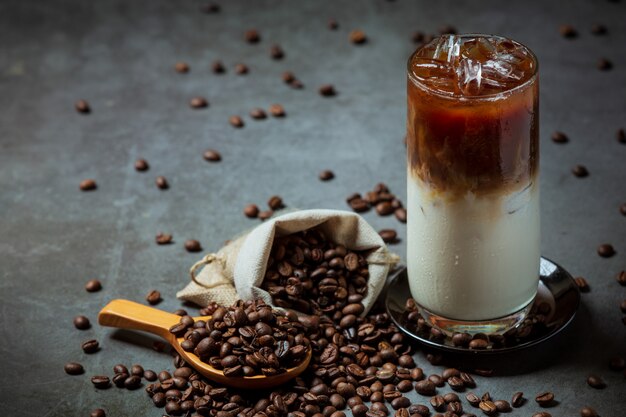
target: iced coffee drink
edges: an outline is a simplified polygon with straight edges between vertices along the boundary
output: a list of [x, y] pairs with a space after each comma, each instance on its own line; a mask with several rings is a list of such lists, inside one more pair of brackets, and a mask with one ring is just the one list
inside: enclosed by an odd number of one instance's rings
[[540, 260], [538, 102], [537, 59], [528, 48], [512, 40], [490, 35], [449, 35], [438, 38], [418, 49], [408, 62], [408, 105], [407, 156], [408, 209], [407, 260], [411, 294], [431, 323], [447, 331], [501, 332], [517, 324], [530, 306], [537, 292]]

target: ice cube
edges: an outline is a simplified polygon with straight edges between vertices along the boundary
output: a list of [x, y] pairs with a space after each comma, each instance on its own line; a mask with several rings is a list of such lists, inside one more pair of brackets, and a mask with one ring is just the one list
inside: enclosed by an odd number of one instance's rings
[[454, 35], [444, 35], [439, 38], [436, 42], [435, 46], [435, 50], [433, 54], [433, 58], [438, 60], [452, 63], [456, 62], [460, 54], [462, 39], [461, 37]]
[[457, 68], [457, 81], [459, 89], [463, 92], [464, 95], [477, 95], [481, 92], [482, 76], [482, 66], [480, 62], [469, 58], [462, 58]]

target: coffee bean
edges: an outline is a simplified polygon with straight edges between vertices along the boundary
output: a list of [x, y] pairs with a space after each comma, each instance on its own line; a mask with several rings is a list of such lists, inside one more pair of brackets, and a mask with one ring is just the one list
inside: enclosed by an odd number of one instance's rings
[[469, 387], [471, 388], [476, 387], [476, 385], [475, 381], [471, 375], [465, 372], [461, 372], [459, 376], [463, 383], [465, 387]]
[[370, 206], [368, 202], [363, 199], [359, 198], [356, 198], [349, 201], [349, 204], [353, 211], [358, 212], [364, 212], [369, 210]]
[[391, 214], [395, 211], [391, 205], [389, 201], [384, 201], [377, 204], [376, 204], [375, 208], [377, 213], [381, 216], [386, 216]]
[[378, 232], [379, 236], [382, 238], [385, 243], [396, 243], [398, 242], [397, 237], [397, 232], [393, 229], [383, 229]]
[[564, 24], [559, 27], [559, 31], [562, 37], [569, 38], [571, 39], [577, 37], [578, 33], [577, 32], [573, 26], [568, 24]]
[[523, 392], [516, 392], [512, 397], [511, 403], [513, 407], [517, 408], [522, 406], [524, 404], [525, 400], [523, 396]]
[[487, 348], [489, 344], [489, 342], [483, 339], [474, 339], [469, 343], [469, 347], [470, 349], [479, 350], [483, 350]]
[[102, 289], [102, 285], [100, 281], [96, 279], [92, 279], [87, 282], [85, 286], [85, 290], [88, 292], [96, 292], [101, 290]]
[[92, 384], [98, 389], [105, 389], [110, 387], [110, 381], [109, 377], [105, 376], [95, 376], [91, 377], [91, 379]]
[[334, 173], [330, 170], [325, 170], [321, 172], [320, 171], [319, 178], [322, 181], [328, 181], [333, 179], [334, 177]]
[[244, 209], [244, 215], [250, 218], [255, 218], [257, 217], [259, 213], [259, 209], [256, 205], [252, 204], [248, 204]]
[[602, 257], [607, 258], [612, 257], [616, 252], [611, 244], [601, 244], [597, 249], [597, 253]]
[[300, 80], [296, 79], [289, 83], [289, 86], [294, 89], [301, 89], [305, 86], [304, 85]]
[[284, 206], [282, 198], [279, 196], [272, 196], [268, 201], [268, 207], [273, 210], [277, 210], [283, 208]]
[[149, 304], [154, 305], [158, 304], [161, 300], [161, 294], [159, 291], [155, 290], [151, 290], [146, 296], [146, 300]]
[[599, 60], [597, 64], [597, 68], [600, 70], [605, 71], [611, 70], [613, 67], [613, 65], [611, 61], [605, 58], [603, 58]]
[[258, 218], [262, 221], [269, 219], [274, 214], [273, 210], [267, 210], [263, 211], [260, 211], [258, 214]]
[[470, 334], [466, 333], [454, 333], [451, 339], [454, 346], [467, 347], [471, 341], [472, 340], [472, 336]]
[[203, 154], [203, 158], [207, 161], [212, 162], [216, 162], [221, 161], [222, 158], [220, 153], [212, 149], [207, 149]]
[[335, 19], [331, 18], [330, 18], [327, 23], [327, 26], [330, 30], [334, 30], [338, 29], [339, 25], [337, 21]]
[[283, 50], [280, 45], [276, 44], [275, 44], [271, 46], [270, 51], [270, 55], [272, 59], [279, 60], [283, 58], [285, 54]]
[[405, 208], [401, 207], [398, 207], [400, 208], [395, 209], [394, 214], [397, 220], [401, 222], [402, 223], [406, 223], [407, 219], [407, 212]]
[[175, 71], [179, 73], [188, 73], [190, 69], [189, 65], [185, 62], [184, 62], [180, 61], [182, 62], [177, 62], [175, 65]]
[[616, 138], [619, 143], [626, 144], [626, 132], [623, 128], [619, 128], [616, 134]]
[[591, 28], [591, 32], [595, 35], [605, 35], [608, 31], [605, 25], [599, 24], [593, 24]]
[[569, 140], [568, 136], [564, 133], [559, 131], [556, 131], [552, 133], [551, 137], [552, 141], [559, 144], [563, 144], [568, 142]]
[[[248, 66], [242, 63], [239, 63], [235, 65], [235, 73], [239, 75], [244, 75], [248, 73], [249, 71], [249, 70]], [[239, 116], [235, 116], [233, 117], [237, 117]]]
[[164, 245], [172, 243], [172, 236], [171, 234], [159, 232], [156, 236], [155, 239], [156, 243], [160, 245]]
[[234, 115], [229, 117], [229, 122], [233, 127], [238, 128], [242, 128], [244, 125], [243, 119], [240, 116]]
[[221, 74], [225, 72], [225, 67], [221, 60], [216, 60], [212, 62], [211, 67], [212, 72], [216, 74]]
[[99, 349], [99, 344], [97, 340], [93, 339], [92, 339], [82, 343], [81, 347], [84, 353], [89, 354], [96, 353]]
[[255, 29], [251, 29], [246, 31], [244, 35], [245, 39], [248, 43], [258, 43], [261, 39], [259, 32]]
[[282, 105], [278, 104], [272, 104], [269, 108], [269, 112], [272, 116], [277, 117], [283, 117], [287, 114], [286, 113]]
[[481, 401], [481, 400], [477, 395], [472, 392], [469, 392], [465, 397], [470, 404], [475, 407], [477, 407]]
[[78, 100], [75, 104], [75, 109], [80, 113], [86, 114], [91, 112], [90, 106], [88, 102], [85, 100], [80, 99], [82, 100]]
[[124, 382], [124, 387], [129, 390], [133, 390], [138, 389], [141, 385], [141, 379], [139, 376], [135, 375], [130, 375]]
[[451, 389], [455, 390], [456, 391], [463, 391], [465, 386], [463, 381], [459, 377], [455, 376], [448, 378], [447, 382]]
[[539, 394], [535, 397], [535, 401], [541, 406], [544, 407], [549, 406], [553, 403], [554, 399], [554, 394], [550, 392], [544, 392]]
[[419, 381], [415, 384], [415, 388], [416, 392], [422, 395], [430, 396], [435, 394], [436, 390], [435, 384], [429, 380], [421, 380], [423, 381]]
[[574, 280], [578, 288], [581, 292], [589, 292], [590, 289], [588, 283], [584, 277], [576, 277]]
[[538, 412], [532, 415], [534, 416], [531, 417], [552, 417], [552, 415], [550, 413], [542, 411], [543, 412]]
[[424, 39], [425, 36], [423, 32], [419, 31], [416, 31], [412, 33], [411, 38], [412, 42], [415, 43], [423, 43]]
[[250, 111], [250, 115], [253, 119], [258, 120], [265, 119], [267, 116], [264, 110], [260, 108], [255, 108]]
[[192, 239], [188, 239], [190, 240], [185, 241], [184, 245], [185, 249], [189, 252], [197, 252], [202, 251], [202, 247], [200, 242], [196, 240]]
[[446, 403], [444, 399], [441, 395], [437, 395], [432, 397], [431, 397], [429, 403], [430, 401], [431, 406], [437, 411], [442, 411], [445, 409]]
[[157, 375], [154, 371], [150, 370], [145, 370], [142, 377], [148, 381], [156, 381], [157, 379]]
[[96, 189], [97, 189], [97, 185], [94, 179], [85, 179], [80, 182], [79, 187], [81, 191], [92, 191]]
[[85, 316], [81, 315], [74, 317], [73, 323], [76, 328], [80, 330], [85, 330], [90, 328], [91, 327], [89, 319]]
[[106, 417], [106, 413], [104, 409], [99, 408], [91, 411], [90, 416], [91, 417]]
[[134, 167], [136, 171], [141, 172], [146, 171], [149, 169], [149, 165], [148, 162], [144, 159], [137, 159], [134, 164]]
[[331, 97], [336, 95], [336, 91], [333, 85], [331, 84], [325, 84], [319, 87], [319, 94], [323, 96], [324, 97]]
[[363, 44], [367, 42], [367, 37], [364, 31], [360, 30], [352, 30], [349, 35], [349, 40], [354, 44]]
[[195, 109], [206, 108], [208, 105], [208, 101], [203, 97], [195, 97], [191, 99], [189, 103], [192, 108]]
[[581, 407], [580, 413], [581, 417], [599, 417], [598, 413], [593, 408], [589, 407], [583, 407], [582, 409]]
[[83, 366], [79, 363], [75, 362], [69, 362], [65, 364], [64, 369], [67, 374], [72, 375], [76, 375], [83, 374], [84, 370]]
[[598, 389], [602, 389], [606, 387], [606, 384], [599, 376], [595, 375], [590, 375], [587, 379], [587, 383], [590, 387]]
[[572, 168], [572, 172], [576, 177], [583, 178], [588, 176], [590, 174], [589, 173], [586, 167], [582, 165], [577, 165]]
[[511, 405], [506, 401], [504, 400], [495, 400], [494, 403], [498, 412], [505, 413], [512, 411]]
[[156, 186], [160, 189], [163, 190], [165, 190], [169, 188], [169, 184], [167, 180], [164, 176], [158, 176], [155, 181]]
[[617, 274], [615, 278], [620, 285], [625, 286], [626, 286], [626, 271], [623, 270], [618, 273]]

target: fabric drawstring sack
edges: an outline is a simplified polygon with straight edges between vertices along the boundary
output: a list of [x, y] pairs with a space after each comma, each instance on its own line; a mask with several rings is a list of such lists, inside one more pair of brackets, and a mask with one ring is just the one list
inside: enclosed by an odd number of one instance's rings
[[390, 253], [379, 234], [359, 215], [351, 212], [335, 210], [316, 209], [290, 212], [271, 219], [231, 241], [216, 253], [209, 253], [190, 268], [191, 282], [183, 289], [177, 293], [177, 298], [203, 306], [215, 302], [222, 305], [231, 305], [238, 299], [246, 299], [260, 298], [272, 306], [271, 294], [261, 288], [271, 250], [275, 238], [314, 228], [318, 228], [329, 240], [355, 251], [369, 251], [367, 256], [369, 275], [367, 296], [363, 299], [364, 314], [370, 310], [382, 290], [389, 271], [400, 259], [397, 255]]

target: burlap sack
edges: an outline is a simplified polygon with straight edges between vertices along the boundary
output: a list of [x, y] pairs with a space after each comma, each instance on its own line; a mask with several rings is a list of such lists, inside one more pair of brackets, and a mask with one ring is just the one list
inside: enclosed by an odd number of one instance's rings
[[[186, 287], [177, 293], [177, 298], [205, 306], [213, 301], [230, 306], [238, 298], [243, 299], [262, 298], [267, 304], [272, 304], [270, 295], [260, 287], [264, 277], [267, 263], [275, 236], [282, 236], [313, 228], [318, 226], [327, 238], [352, 250], [371, 250], [367, 258], [369, 271], [368, 290], [367, 295], [363, 301], [366, 313], [373, 305], [384, 285], [389, 269], [400, 259], [395, 255], [390, 253], [378, 233], [358, 214], [345, 211], [316, 209], [297, 211], [278, 216], [265, 222], [246, 234], [235, 239], [216, 253], [208, 254], [191, 267], [190, 273], [192, 280]], [[203, 270], [196, 276], [197, 270], [204, 266]]]

